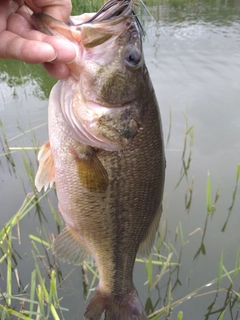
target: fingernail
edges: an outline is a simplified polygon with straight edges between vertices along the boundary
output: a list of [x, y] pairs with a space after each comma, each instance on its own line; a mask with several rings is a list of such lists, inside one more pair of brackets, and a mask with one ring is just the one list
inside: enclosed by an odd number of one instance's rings
[[75, 45], [70, 42], [69, 44], [73, 49], [74, 53], [75, 51], [75, 56], [70, 62], [66, 62], [66, 64], [70, 64], [75, 61], [75, 60], [77, 56], [77, 50]]
[[46, 61], [46, 62], [50, 62], [54, 61], [57, 57], [57, 54], [56, 51], [54, 57]]

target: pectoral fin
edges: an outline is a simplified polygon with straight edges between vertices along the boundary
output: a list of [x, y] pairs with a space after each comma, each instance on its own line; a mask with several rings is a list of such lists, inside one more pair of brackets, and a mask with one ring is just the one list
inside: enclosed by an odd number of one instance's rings
[[46, 191], [48, 187], [52, 187], [53, 184], [55, 180], [54, 166], [54, 162], [51, 151], [50, 147], [50, 143], [48, 140], [42, 147], [39, 152], [38, 157], [39, 162], [39, 166], [35, 179], [35, 184], [38, 191], [40, 192], [43, 187], [45, 191]]
[[80, 181], [84, 188], [91, 192], [101, 192], [99, 193], [105, 192], [107, 188], [109, 183], [108, 174], [101, 162], [96, 155], [93, 149], [92, 148], [88, 148], [87, 152], [83, 154], [78, 153], [78, 152], [75, 153], [75, 157], [77, 165], [78, 170], [78, 174]]
[[160, 220], [162, 213], [162, 205], [161, 205], [155, 217], [150, 226], [147, 234], [140, 244], [140, 246], [138, 252], [138, 256], [142, 258], [146, 258], [150, 255], [152, 246], [153, 246], [157, 231], [158, 231]]
[[68, 226], [67, 225], [57, 237], [53, 243], [53, 250], [57, 255], [60, 259], [66, 262], [71, 263], [76, 265], [80, 265], [84, 260], [91, 260], [91, 256], [87, 251], [82, 242], [80, 237], [75, 230], [72, 229]]

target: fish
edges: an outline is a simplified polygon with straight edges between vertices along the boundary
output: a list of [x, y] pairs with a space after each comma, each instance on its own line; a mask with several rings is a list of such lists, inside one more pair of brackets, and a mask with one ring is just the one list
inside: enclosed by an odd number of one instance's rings
[[162, 210], [166, 162], [164, 151], [164, 140], [159, 108], [156, 96], [144, 58], [142, 39], [144, 31], [135, 13], [135, 0], [109, 0], [98, 12], [72, 17], [68, 25], [42, 13], [33, 14], [33, 20], [36, 28], [48, 34], [65, 38], [72, 42], [77, 51], [77, 58], [68, 65], [71, 74], [68, 78], [58, 81], [52, 90], [49, 98], [48, 115], [49, 141], [45, 142], [38, 155], [39, 165], [35, 180], [38, 191], [46, 190], [55, 183], [58, 201], [58, 210], [65, 223], [65, 227], [53, 242], [53, 252], [63, 261], [80, 266], [85, 261], [95, 261], [99, 274], [99, 283], [84, 313], [85, 319], [96, 320], [102, 317], [107, 320], [146, 320], [147, 316], [133, 282], [133, 271], [136, 256], [148, 258], [159, 227]]

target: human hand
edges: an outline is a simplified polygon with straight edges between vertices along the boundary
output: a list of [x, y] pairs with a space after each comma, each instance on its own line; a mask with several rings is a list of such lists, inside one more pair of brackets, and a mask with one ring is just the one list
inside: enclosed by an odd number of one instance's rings
[[[23, 61], [29, 63], [42, 63], [50, 75], [59, 79], [67, 77], [70, 73], [67, 64], [73, 61], [76, 56], [76, 52], [74, 47], [70, 41], [63, 39], [47, 35], [34, 29], [31, 20], [31, 15], [32, 11], [23, 6], [23, 0], [0, 0], [0, 59], [14, 59]], [[28, 0], [27, 2], [34, 12], [44, 12], [63, 22], [67, 22], [72, 8], [70, 0]]]

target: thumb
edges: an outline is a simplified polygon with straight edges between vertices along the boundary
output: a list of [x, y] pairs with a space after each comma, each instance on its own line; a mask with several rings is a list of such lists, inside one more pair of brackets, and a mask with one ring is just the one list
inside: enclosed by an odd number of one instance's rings
[[68, 20], [71, 13], [72, 8], [72, 4], [70, 0], [28, 0], [29, 5], [31, 5], [34, 12], [43, 12], [57, 19], [66, 23], [67, 23]]

